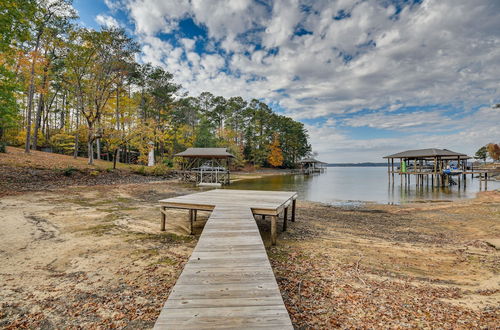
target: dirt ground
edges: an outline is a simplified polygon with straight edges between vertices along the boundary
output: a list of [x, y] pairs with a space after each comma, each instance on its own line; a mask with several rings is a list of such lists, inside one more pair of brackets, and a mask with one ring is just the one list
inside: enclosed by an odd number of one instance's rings
[[497, 328], [500, 320], [500, 191], [482, 193], [477, 199], [450, 203], [409, 204], [404, 206], [374, 204], [352, 209], [332, 207], [310, 203], [300, 203], [298, 219], [280, 239], [278, 246], [269, 249], [270, 258], [286, 305], [296, 328], [469, 328]]
[[[481, 195], [478, 199], [451, 203], [436, 203], [400, 206], [368, 205], [355, 208], [344, 208], [299, 201], [296, 223], [290, 223], [288, 232], [280, 234], [277, 247], [269, 246], [269, 223], [259, 218], [258, 222], [286, 305], [296, 328], [384, 328], [388, 327], [495, 328], [500, 318], [500, 253], [498, 243], [500, 235], [500, 192], [489, 192]], [[172, 182], [155, 182], [138, 184], [74, 187], [42, 192], [32, 192], [0, 198], [0, 328], [151, 328], [192, 250], [209, 214], [200, 212], [194, 235], [189, 237], [187, 211], [170, 210], [166, 233], [159, 233], [158, 200], [197, 191], [191, 187]]]

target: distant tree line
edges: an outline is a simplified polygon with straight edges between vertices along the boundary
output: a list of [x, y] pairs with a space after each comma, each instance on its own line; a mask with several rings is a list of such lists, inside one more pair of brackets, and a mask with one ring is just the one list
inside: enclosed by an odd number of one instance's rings
[[2, 79], [0, 90], [0, 140], [11, 145], [24, 146], [26, 152], [35, 149], [46, 148], [60, 153], [87, 156], [90, 164], [101, 158], [122, 162], [146, 162], [149, 149], [153, 147], [158, 160], [171, 165], [173, 155], [189, 147], [227, 147], [236, 157], [236, 165], [244, 165], [293, 167], [296, 161], [310, 152], [307, 132], [301, 123], [273, 112], [266, 103], [256, 99], [246, 100], [241, 97], [226, 98], [205, 92], [196, 97], [188, 95], [174, 80], [174, 76], [163, 68], [136, 62], [135, 56], [139, 51], [138, 45], [121, 29], [102, 28], [99, 32], [73, 24], [76, 16], [69, 0], [3, 0], [1, 5], [0, 36], [0, 75]]

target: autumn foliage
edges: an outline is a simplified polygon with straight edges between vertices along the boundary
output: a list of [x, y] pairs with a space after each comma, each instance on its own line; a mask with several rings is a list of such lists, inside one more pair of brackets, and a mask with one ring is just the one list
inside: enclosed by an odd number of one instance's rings
[[491, 143], [487, 145], [487, 150], [489, 155], [494, 161], [498, 161], [500, 158], [500, 146], [499, 144]]
[[274, 167], [278, 167], [282, 165], [283, 163], [283, 155], [280, 146], [279, 138], [277, 134], [274, 134], [273, 142], [270, 146], [270, 152], [268, 157], [268, 161], [270, 165]]

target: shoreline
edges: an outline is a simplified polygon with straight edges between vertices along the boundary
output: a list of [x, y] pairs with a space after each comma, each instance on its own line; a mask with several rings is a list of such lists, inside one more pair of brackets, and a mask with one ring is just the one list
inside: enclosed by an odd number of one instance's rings
[[[394, 325], [406, 322], [410, 326], [417, 326], [412, 320], [422, 319], [426, 326], [486, 326], [494, 324], [500, 301], [499, 282], [500, 248], [494, 238], [500, 236], [498, 217], [500, 206], [500, 192], [483, 192], [476, 199], [440, 203], [396, 205], [369, 204], [354, 208], [334, 206], [298, 200], [297, 221], [289, 224], [287, 232], [279, 231], [278, 246], [270, 246], [270, 223], [257, 217], [257, 222], [286, 305], [296, 327], [361, 327], [378, 318]], [[195, 225], [195, 236], [188, 236], [189, 219], [183, 210], [169, 210], [166, 233], [159, 232], [158, 199], [192, 193], [200, 190], [178, 183], [155, 182], [71, 187], [62, 188], [54, 191], [32, 192], [0, 198], [0, 219], [3, 224], [0, 240], [0, 256], [3, 267], [0, 276], [1, 326], [51, 327], [74, 326], [92, 327], [131, 326], [142, 328], [152, 327], [170, 291], [195, 245], [209, 213], [201, 211]], [[400, 312], [409, 313], [424, 308], [425, 313], [410, 320]], [[439, 324], [439, 316], [450, 313], [445, 325]], [[383, 313], [378, 306], [384, 306], [389, 313]], [[463, 323], [458, 323], [457, 315], [461, 315]]]

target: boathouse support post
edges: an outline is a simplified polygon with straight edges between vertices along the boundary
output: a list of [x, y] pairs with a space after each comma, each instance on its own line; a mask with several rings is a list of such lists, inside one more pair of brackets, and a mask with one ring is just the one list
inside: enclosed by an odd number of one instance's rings
[[387, 166], [388, 178], [389, 182], [391, 181], [390, 170], [390, 160], [388, 157], [387, 162]]
[[391, 158], [391, 167], [392, 179], [393, 184], [394, 182], [394, 158]]

